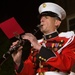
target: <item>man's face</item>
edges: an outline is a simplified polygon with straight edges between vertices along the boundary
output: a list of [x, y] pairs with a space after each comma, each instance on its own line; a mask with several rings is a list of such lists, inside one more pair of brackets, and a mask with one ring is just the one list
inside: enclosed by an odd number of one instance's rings
[[44, 33], [45, 34], [47, 34], [51, 32], [55, 31], [56, 27], [56, 19], [52, 17], [48, 16], [42, 16], [40, 20], [40, 24], [43, 26], [40, 27], [40, 31]]

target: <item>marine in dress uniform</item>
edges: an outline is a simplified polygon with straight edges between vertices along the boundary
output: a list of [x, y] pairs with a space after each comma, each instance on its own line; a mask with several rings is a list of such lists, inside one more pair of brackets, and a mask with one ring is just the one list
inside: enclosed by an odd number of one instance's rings
[[[23, 62], [22, 60], [21, 63], [19, 67], [18, 68], [16, 64], [15, 66], [15, 70], [17, 75], [51, 75], [49, 74], [54, 75], [66, 75], [70, 72], [71, 68], [75, 62], [75, 41], [74, 32], [72, 31], [59, 33], [56, 31], [53, 32], [49, 34], [43, 35], [43, 38], [37, 41], [42, 45], [42, 46], [40, 50], [41, 51], [36, 50], [33, 48], [31, 48], [31, 52], [28, 58], [28, 59]], [[61, 19], [61, 21], [66, 17], [66, 13], [64, 9], [58, 5], [54, 3], [48, 2], [44, 2], [46, 3], [41, 4], [39, 7], [40, 18], [42, 16], [49, 16], [53, 17], [55, 16], [59, 18], [60, 21]], [[55, 15], [52, 15], [53, 14]]]

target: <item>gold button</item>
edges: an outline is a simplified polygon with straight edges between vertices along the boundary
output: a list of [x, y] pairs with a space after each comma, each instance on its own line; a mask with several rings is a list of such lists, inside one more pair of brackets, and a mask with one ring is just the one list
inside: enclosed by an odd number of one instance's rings
[[44, 60], [44, 58], [40, 58], [43, 60]]
[[61, 43], [60, 45], [59, 43], [59, 47], [62, 47]]
[[43, 57], [39, 56], [39, 60], [40, 59]]
[[43, 60], [46, 61], [46, 59]]
[[61, 40], [61, 43], [65, 42], [63, 41], [65, 40]]

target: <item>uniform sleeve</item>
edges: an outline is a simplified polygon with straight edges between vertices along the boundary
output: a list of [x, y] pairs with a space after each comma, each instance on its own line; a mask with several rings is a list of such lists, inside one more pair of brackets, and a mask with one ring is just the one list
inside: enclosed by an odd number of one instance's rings
[[51, 50], [47, 48], [42, 46], [37, 57], [39, 59], [41, 56], [41, 60], [44, 59], [46, 60], [52, 57], [55, 57], [56, 56], [54, 52]]
[[16, 75], [35, 75], [35, 72], [34, 65], [30, 59], [28, 58], [26, 61], [21, 63], [17, 71], [16, 70]]
[[44, 47], [42, 47], [39, 53], [38, 58], [41, 56], [41, 59], [45, 60], [43, 59], [45, 59], [47, 64], [51, 65], [51, 66], [56, 68], [60, 70], [61, 71], [67, 72], [71, 70], [71, 68], [75, 62], [75, 43], [73, 40], [73, 43], [72, 43], [63, 49], [61, 53], [59, 54], [56, 50], [56, 52], [51, 51], [51, 50]]
[[66, 72], [71, 70], [71, 68], [75, 62], [75, 48], [72, 48], [68, 46], [69, 47], [64, 48], [61, 53], [62, 54], [58, 54], [56, 51], [56, 57], [49, 59], [48, 59], [47, 63], [56, 68], [62, 71]]

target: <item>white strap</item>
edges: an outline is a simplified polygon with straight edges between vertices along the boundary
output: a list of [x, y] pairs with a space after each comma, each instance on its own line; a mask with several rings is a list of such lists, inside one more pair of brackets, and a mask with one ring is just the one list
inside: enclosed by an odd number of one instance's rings
[[69, 45], [70, 43], [71, 45], [71, 43], [74, 39], [74, 35], [70, 37], [63, 47], [61, 47], [58, 51], [59, 55], [61, 53], [62, 49]]

